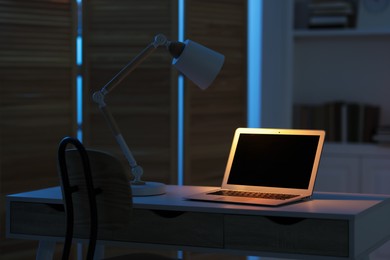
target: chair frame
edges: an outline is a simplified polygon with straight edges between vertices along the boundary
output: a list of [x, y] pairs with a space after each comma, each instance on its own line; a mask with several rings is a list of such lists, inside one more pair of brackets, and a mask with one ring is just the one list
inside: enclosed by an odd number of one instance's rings
[[96, 191], [94, 187], [91, 170], [87, 151], [79, 140], [71, 137], [65, 137], [60, 142], [58, 150], [58, 160], [59, 172], [61, 180], [61, 187], [65, 206], [66, 218], [66, 231], [62, 259], [65, 260], [69, 259], [73, 236], [74, 222], [74, 214], [72, 194], [79, 190], [78, 186], [72, 186], [70, 183], [67, 169], [65, 152], [66, 154], [66, 148], [68, 144], [72, 144], [79, 152], [82, 161], [87, 192], [89, 202], [90, 216], [90, 226], [89, 241], [87, 255], [87, 260], [92, 260], [95, 252], [96, 246], [98, 227], [96, 196]]

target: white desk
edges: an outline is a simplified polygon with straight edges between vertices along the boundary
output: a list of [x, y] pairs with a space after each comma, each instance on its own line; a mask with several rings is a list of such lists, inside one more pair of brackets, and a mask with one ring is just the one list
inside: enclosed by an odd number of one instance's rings
[[[148, 247], [194, 251], [199, 250], [247, 255], [255, 255], [299, 259], [366, 259], [369, 253], [390, 239], [390, 196], [380, 195], [372, 195], [316, 193], [311, 200], [280, 207], [266, 207], [230, 204], [189, 201], [182, 199], [186, 195], [202, 191], [212, 187], [178, 186], [168, 186], [167, 193], [161, 196], [143, 197], [134, 198], [134, 209], [130, 227], [114, 234], [105, 234], [105, 240], [97, 242], [102, 245], [107, 244], [135, 247]], [[6, 223], [7, 238], [40, 240], [40, 246], [36, 257], [44, 257], [57, 241], [62, 241], [65, 232], [65, 217], [59, 186], [46, 189], [10, 195], [6, 197], [7, 214]]]

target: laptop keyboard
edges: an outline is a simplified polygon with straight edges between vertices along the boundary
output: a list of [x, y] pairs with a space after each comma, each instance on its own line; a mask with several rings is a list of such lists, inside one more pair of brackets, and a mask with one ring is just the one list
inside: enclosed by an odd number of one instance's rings
[[287, 194], [267, 193], [241, 191], [221, 190], [220, 191], [212, 192], [207, 194], [214, 195], [234, 196], [242, 197], [257, 198], [271, 199], [284, 200], [288, 199], [299, 196], [297, 195]]

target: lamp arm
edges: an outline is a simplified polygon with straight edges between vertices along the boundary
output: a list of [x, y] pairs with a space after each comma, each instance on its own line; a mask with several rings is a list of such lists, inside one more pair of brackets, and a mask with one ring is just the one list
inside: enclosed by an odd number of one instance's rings
[[164, 35], [160, 34], [159, 34], [154, 37], [154, 41], [152, 42], [144, 49], [131, 61], [114, 76], [100, 91], [105, 95], [107, 94], [111, 91], [125, 78], [135, 69], [159, 47], [164, 46], [168, 46], [170, 42], [167, 39]]
[[124, 138], [123, 137], [116, 122], [113, 117], [109, 109], [106, 105], [102, 106], [99, 106], [100, 109], [115, 138], [130, 166], [132, 175], [134, 176], [134, 180], [131, 182], [134, 184], [144, 184], [144, 183], [141, 179], [141, 178], [143, 174], [143, 168], [137, 164], [137, 163]]
[[142, 174], [143, 176], [143, 171], [142, 167], [138, 165], [128, 146], [121, 133], [117, 124], [112, 115], [105, 102], [105, 96], [110, 92], [129, 74], [135, 69], [149, 56], [159, 47], [164, 46], [168, 46], [169, 42], [165, 36], [161, 34], [155, 36], [154, 41], [151, 43], [144, 49], [130, 62], [118, 73], [100, 90], [93, 93], [93, 101], [98, 104], [101, 111], [116, 140], [120, 147], [131, 168], [131, 171], [134, 177], [132, 184], [140, 185], [145, 183], [141, 179]]

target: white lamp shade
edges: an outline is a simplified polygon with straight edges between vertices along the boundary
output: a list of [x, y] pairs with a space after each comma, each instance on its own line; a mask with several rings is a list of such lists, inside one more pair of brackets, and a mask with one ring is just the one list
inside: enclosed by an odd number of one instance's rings
[[204, 46], [190, 40], [184, 41], [185, 47], [182, 53], [177, 59], [173, 59], [172, 64], [175, 68], [197, 85], [199, 88], [204, 89], [208, 88], [214, 80], [221, 69], [224, 62], [224, 55], [221, 54], [205, 47]]

